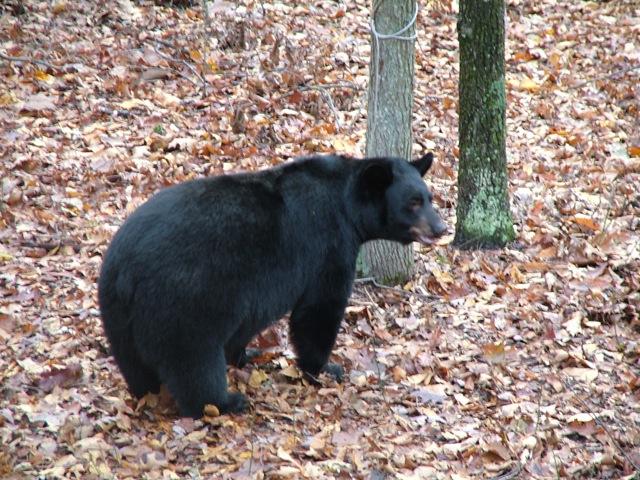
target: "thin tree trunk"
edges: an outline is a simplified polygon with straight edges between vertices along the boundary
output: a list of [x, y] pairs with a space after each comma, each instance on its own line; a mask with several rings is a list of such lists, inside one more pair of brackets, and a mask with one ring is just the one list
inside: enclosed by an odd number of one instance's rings
[[[413, 99], [414, 61], [414, 45], [415, 23], [410, 28], [398, 35], [410, 39], [378, 39], [373, 33], [370, 67], [366, 153], [367, 157], [380, 156], [393, 156], [409, 159], [411, 155], [411, 119]], [[413, 246], [403, 246], [397, 243], [385, 241], [374, 241], [363, 245], [361, 260], [364, 276], [374, 276], [381, 283], [399, 283], [407, 280], [413, 274]], [[416, 10], [416, 0], [373, 0], [372, 13], [377, 33], [385, 35], [394, 34], [410, 24]]]
[[459, 134], [460, 156], [458, 183], [457, 223], [454, 244], [462, 248], [502, 247], [514, 238], [513, 223], [509, 206], [505, 137], [505, 114], [506, 110], [504, 52], [505, 32], [504, 28], [505, 14], [504, 0], [461, 0], [458, 27], [458, 35], [460, 51], [459, 111]]

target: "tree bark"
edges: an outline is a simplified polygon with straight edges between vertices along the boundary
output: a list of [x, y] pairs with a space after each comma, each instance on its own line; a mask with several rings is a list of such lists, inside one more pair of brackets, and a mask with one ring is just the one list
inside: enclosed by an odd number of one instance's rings
[[[415, 22], [398, 36], [409, 39], [379, 39], [372, 33], [366, 145], [366, 153], [367, 157], [380, 156], [392, 156], [410, 159], [411, 153], [411, 120], [413, 97], [414, 63]], [[361, 266], [365, 276], [373, 276], [378, 282], [386, 284], [404, 282], [413, 274], [413, 249], [411, 245], [403, 246], [397, 243], [382, 240], [367, 243], [363, 247], [361, 257]], [[379, 34], [388, 35], [398, 32], [411, 22], [416, 11], [416, 0], [373, 0], [372, 13], [376, 30]]]
[[460, 0], [460, 10], [458, 24], [458, 34], [460, 54], [459, 105], [459, 136], [460, 156], [458, 182], [457, 224], [454, 245], [463, 248], [483, 248], [502, 247], [515, 237], [509, 204], [505, 138], [506, 127], [505, 120], [506, 105], [504, 52], [505, 36], [504, 22], [505, 14], [504, 0]]

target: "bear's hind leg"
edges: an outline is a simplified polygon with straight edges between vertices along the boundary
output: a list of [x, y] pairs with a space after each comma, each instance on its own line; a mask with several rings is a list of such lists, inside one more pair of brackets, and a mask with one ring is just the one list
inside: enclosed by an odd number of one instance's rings
[[258, 349], [246, 347], [256, 333], [252, 328], [251, 324], [247, 322], [243, 322], [237, 330], [228, 340], [224, 348], [226, 360], [227, 364], [239, 368], [243, 368], [249, 362], [261, 355], [262, 351]]
[[137, 398], [141, 398], [148, 393], [158, 393], [160, 389], [160, 381], [155, 371], [146, 365], [136, 350], [129, 338], [118, 341], [111, 341], [111, 351], [122, 373], [132, 395]]
[[262, 354], [262, 349], [243, 347], [234, 349], [225, 348], [225, 356], [227, 364], [235, 367], [241, 369], [245, 367], [247, 363], [249, 363], [254, 359], [258, 357]]
[[161, 375], [178, 405], [181, 415], [196, 418], [202, 417], [204, 413], [205, 404], [212, 404], [216, 406], [221, 414], [245, 411], [247, 404], [245, 396], [239, 393], [230, 393], [227, 389], [226, 366], [224, 351], [221, 347], [210, 346], [207, 350], [184, 352], [183, 356], [175, 358], [173, 362], [162, 366]]

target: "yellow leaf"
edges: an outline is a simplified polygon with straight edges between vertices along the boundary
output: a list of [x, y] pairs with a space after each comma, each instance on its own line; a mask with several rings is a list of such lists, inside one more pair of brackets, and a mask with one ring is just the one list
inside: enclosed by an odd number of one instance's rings
[[13, 256], [9, 253], [5, 251], [1, 250], [0, 251], [0, 262], [7, 262], [13, 259]]
[[202, 61], [203, 56], [202, 55], [199, 50], [195, 50], [195, 49], [189, 51], [189, 54], [192, 60], [198, 62]]
[[248, 381], [248, 385], [256, 390], [266, 379], [267, 381], [268, 377], [262, 370], [254, 369], [251, 373], [250, 377]]
[[631, 157], [640, 157], [640, 145], [629, 145], [628, 150], [628, 155]]
[[8, 91], [3, 93], [0, 96], [0, 106], [4, 106], [17, 103], [18, 99], [13, 92]]
[[526, 77], [521, 81], [519, 83], [518, 88], [521, 90], [529, 91], [529, 92], [533, 93], [537, 92], [540, 88], [540, 87], [536, 82]]
[[555, 67], [553, 68], [559, 69], [562, 65], [562, 57], [560, 53], [556, 52], [552, 52], [549, 57], [549, 62]]
[[52, 83], [55, 79], [55, 77], [49, 74], [42, 70], [37, 70], [34, 75], [37, 80], [47, 83]]
[[57, 15], [64, 12], [66, 10], [67, 6], [66, 2], [64, 1], [59, 1], [53, 6], [52, 11], [53, 13]]
[[211, 72], [215, 72], [218, 71], [218, 65], [215, 59], [209, 58], [206, 62], [206, 63], [208, 67]]
[[253, 452], [249, 451], [246, 451], [242, 452], [236, 457], [241, 460], [245, 460], [249, 459], [253, 456]]

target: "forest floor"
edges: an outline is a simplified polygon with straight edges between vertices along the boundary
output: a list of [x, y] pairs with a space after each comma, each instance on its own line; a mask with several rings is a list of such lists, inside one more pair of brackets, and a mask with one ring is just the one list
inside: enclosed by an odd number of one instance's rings
[[[366, 282], [357, 283], [333, 357], [348, 371], [343, 385], [325, 379], [321, 387], [305, 384], [295, 369], [283, 322], [258, 340], [269, 352], [258, 364], [228, 371], [232, 387], [247, 393], [253, 407], [247, 415], [181, 419], [167, 394], [133, 400], [108, 352], [96, 302], [96, 279], [107, 243], [128, 214], [159, 188], [195, 177], [262, 168], [317, 151], [363, 155], [369, 54], [368, 0], [293, 2], [244, 0], [211, 2], [208, 28], [201, 9], [154, 5], [150, 1], [8, 0], [0, 5], [0, 55], [0, 85], [0, 477], [110, 479], [238, 478], [491, 479], [638, 478], [640, 443], [640, 4], [630, 0], [558, 2], [554, 0], [513, 0], [507, 4], [507, 143], [511, 201], [518, 241], [505, 250], [468, 252], [452, 248], [450, 239], [435, 247], [416, 246], [417, 272], [411, 283], [384, 289]], [[438, 160], [428, 179], [441, 212], [453, 228], [456, 202], [458, 57], [455, 7], [445, 1], [421, 8], [417, 23], [414, 154], [434, 151]]]

